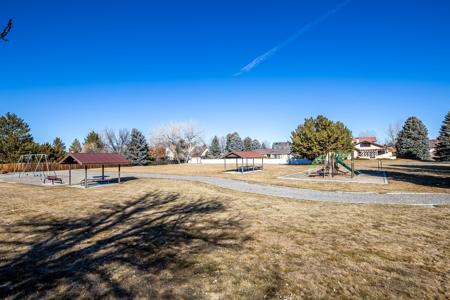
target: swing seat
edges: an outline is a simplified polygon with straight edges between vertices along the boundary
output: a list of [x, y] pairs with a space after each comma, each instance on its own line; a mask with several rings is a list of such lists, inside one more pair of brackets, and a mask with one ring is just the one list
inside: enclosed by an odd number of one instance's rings
[[47, 179], [48, 180], [52, 182], [53, 185], [56, 181], [57, 182], [61, 184], [62, 184], [62, 179], [56, 176], [48, 175], [50, 176], [46, 176], [46, 178], [44, 180], [44, 185]]

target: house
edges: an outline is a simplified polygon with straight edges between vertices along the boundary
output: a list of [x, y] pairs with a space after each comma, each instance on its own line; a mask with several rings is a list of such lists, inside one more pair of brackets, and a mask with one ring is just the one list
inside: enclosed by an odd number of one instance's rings
[[429, 139], [429, 149], [430, 157], [433, 159], [435, 156], [436, 149], [438, 141], [437, 139]]
[[272, 149], [259, 149], [255, 150], [255, 151], [264, 155], [268, 158], [271, 159], [281, 159], [288, 160], [292, 157], [291, 152], [291, 143], [289, 142], [276, 142], [272, 144]]
[[196, 163], [200, 164], [202, 161], [202, 159], [206, 157], [209, 150], [207, 146], [205, 145], [201, 145], [203, 146], [197, 146], [193, 149], [191, 153], [192, 157], [189, 159], [188, 163]]
[[372, 136], [366, 137], [359, 137], [353, 138], [354, 154], [354, 158], [371, 159], [395, 159], [393, 154], [387, 146], [383, 145], [377, 143], [376, 137]]

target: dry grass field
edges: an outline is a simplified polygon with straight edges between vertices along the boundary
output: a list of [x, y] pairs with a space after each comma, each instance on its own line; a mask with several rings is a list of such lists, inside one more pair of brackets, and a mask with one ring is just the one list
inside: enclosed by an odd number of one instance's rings
[[[328, 182], [319, 182], [303, 181], [279, 179], [278, 177], [305, 171], [312, 166], [278, 165], [270, 165], [266, 164], [264, 171], [246, 174], [227, 173], [223, 172], [223, 165], [193, 164], [167, 165], [140, 167], [124, 168], [124, 172], [149, 172], [169, 174], [213, 176], [230, 178], [252, 182], [286, 186], [321, 190], [342, 191], [362, 191], [385, 192], [429, 192], [450, 193], [450, 164], [443, 164], [431, 162], [421, 162], [409, 160], [396, 160], [394, 161], [384, 161], [383, 166], [388, 176], [389, 184], [387, 185]], [[377, 170], [377, 161], [371, 161], [359, 160], [355, 162], [356, 169], [365, 170]]]
[[423, 207], [419, 206], [359, 205], [307, 202], [233, 192], [197, 183], [146, 179], [137, 179], [120, 185], [85, 190], [62, 187], [47, 187], [0, 183], [0, 298], [12, 299], [25, 298], [53, 298], [229, 299], [370, 298], [450, 299], [450, 206]]

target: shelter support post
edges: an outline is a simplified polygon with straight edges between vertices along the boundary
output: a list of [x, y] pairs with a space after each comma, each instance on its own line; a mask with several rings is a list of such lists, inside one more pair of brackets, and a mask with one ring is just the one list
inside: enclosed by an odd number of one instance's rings
[[255, 169], [255, 159], [253, 157], [253, 172]]
[[244, 171], [244, 167], [243, 169], [244, 165], [244, 160], [242, 157], [241, 162], [241, 173], [245, 172]]
[[102, 181], [106, 180], [105, 179], [104, 170], [104, 165], [102, 165]]
[[264, 168], [264, 158], [262, 158], [262, 171]]
[[351, 178], [354, 178], [355, 174], [354, 169], [354, 152], [352, 149], [351, 154]]
[[69, 186], [71, 186], [71, 164], [69, 164]]
[[87, 175], [87, 165], [85, 165], [85, 180], [84, 178], [85, 188], [89, 187], [88, 186]]
[[118, 182], [120, 185], [121, 179], [120, 171], [121, 167], [122, 166], [118, 165]]

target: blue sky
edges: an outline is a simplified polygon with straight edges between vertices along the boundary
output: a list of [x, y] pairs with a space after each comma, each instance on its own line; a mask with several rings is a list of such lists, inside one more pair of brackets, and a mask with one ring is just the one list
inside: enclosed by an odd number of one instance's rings
[[317, 24], [245, 74], [233, 76], [254, 59], [287, 40], [304, 27], [336, 7], [343, 1], [296, 1], [5, 1], [0, 12], [0, 25], [12, 17], [15, 22], [7, 43], [0, 41], [1, 68], [0, 77], [0, 115], [11, 110], [30, 123], [34, 137], [40, 142], [50, 141], [58, 135], [68, 144], [76, 137], [82, 139], [90, 129], [136, 127], [148, 135], [150, 129], [169, 121], [196, 120], [208, 141], [213, 134], [223, 135], [232, 131], [269, 141], [287, 140], [292, 130], [307, 117], [322, 114], [345, 123], [356, 135], [364, 131], [374, 131], [382, 141], [388, 125], [415, 115], [425, 122], [432, 138], [436, 136], [443, 118], [450, 106], [450, 1], [373, 1], [353, 0], [336, 12]]

